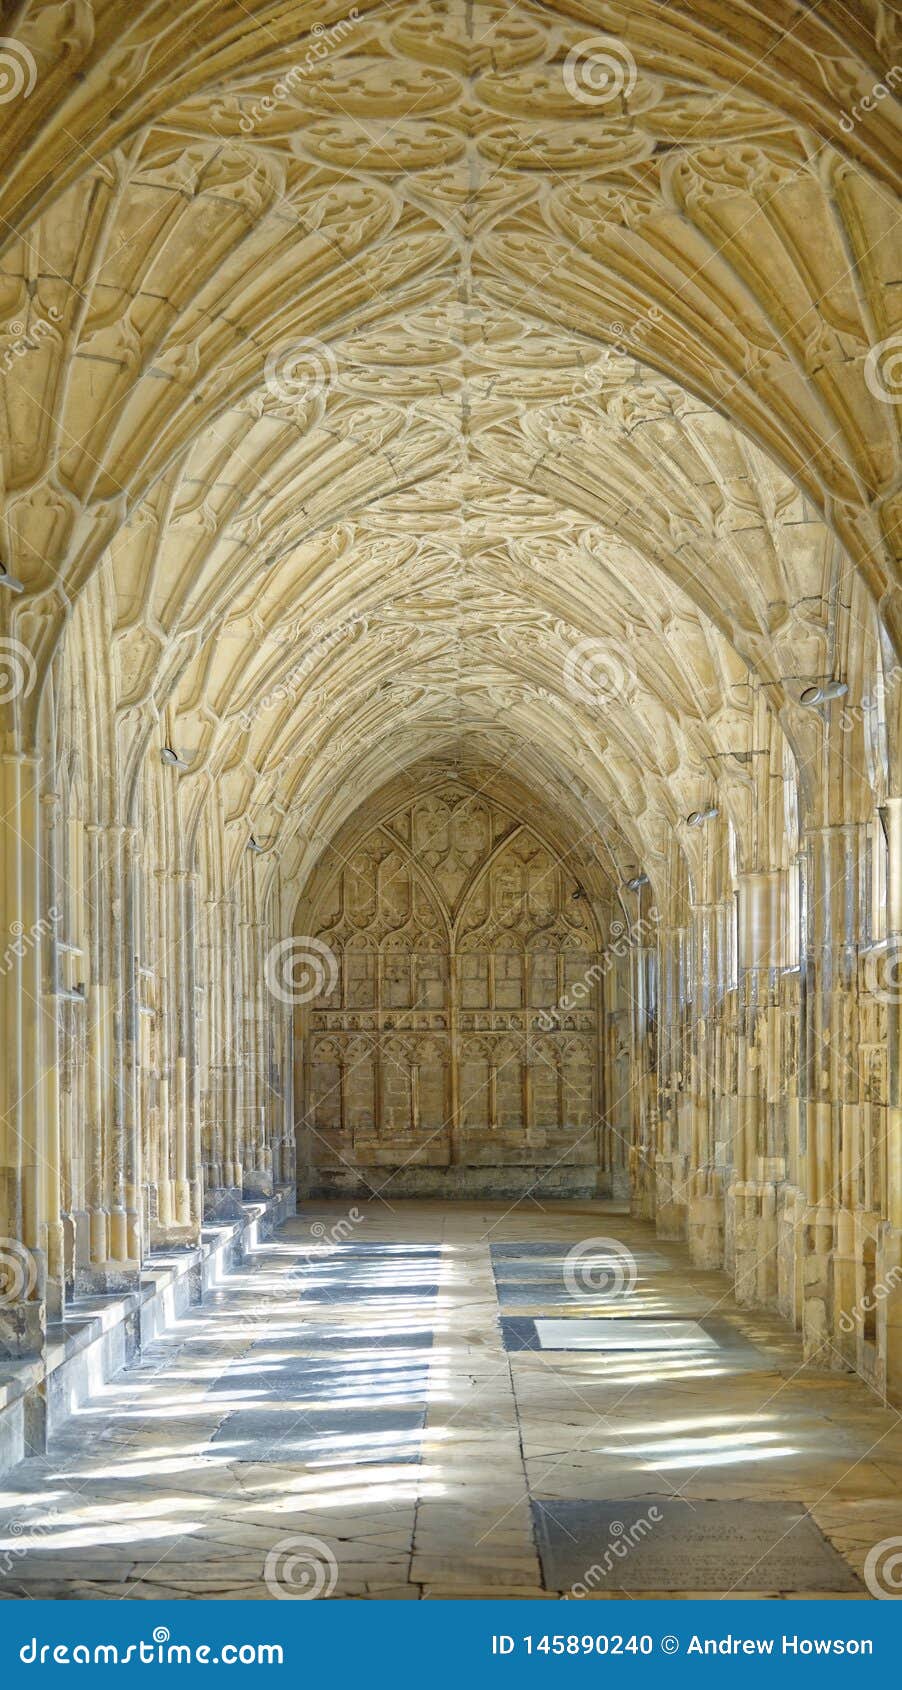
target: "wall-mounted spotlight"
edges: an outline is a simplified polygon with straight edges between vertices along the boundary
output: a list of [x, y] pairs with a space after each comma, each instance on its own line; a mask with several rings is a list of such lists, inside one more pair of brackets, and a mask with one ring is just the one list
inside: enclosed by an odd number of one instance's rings
[[649, 884], [649, 876], [643, 872], [635, 876], [625, 882], [626, 889], [636, 892], [643, 886]]
[[164, 764], [185, 770], [190, 767], [189, 763], [179, 756], [172, 747], [167, 745], [161, 749], [161, 760]]
[[15, 594], [21, 594], [24, 590], [24, 585], [16, 578], [8, 572], [4, 566], [0, 566], [0, 586]]
[[586, 898], [587, 895], [581, 883], [577, 882], [575, 890], [571, 894], [571, 900], [574, 901]]
[[719, 812], [718, 806], [712, 805], [704, 809], [693, 811], [686, 819], [687, 825], [691, 827], [699, 827], [718, 816]]
[[807, 687], [800, 695], [800, 704], [809, 708], [844, 697], [848, 692], [848, 685], [843, 681], [836, 679], [831, 679], [816, 685]]
[[256, 854], [263, 854], [265, 848], [257, 842], [252, 834], [248, 839], [246, 848], [250, 851]]

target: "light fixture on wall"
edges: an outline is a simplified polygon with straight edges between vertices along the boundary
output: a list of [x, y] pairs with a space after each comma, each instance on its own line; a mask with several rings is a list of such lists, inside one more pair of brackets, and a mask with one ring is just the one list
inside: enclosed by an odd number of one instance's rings
[[179, 756], [171, 746], [167, 745], [161, 749], [161, 760], [165, 765], [176, 767], [183, 770], [188, 769], [190, 765], [183, 758]]
[[254, 854], [264, 854], [265, 847], [258, 843], [252, 834], [248, 839], [246, 848]]
[[581, 899], [585, 899], [587, 895], [581, 883], [577, 882], [575, 889], [571, 894], [571, 900], [576, 901]]
[[24, 585], [6, 570], [5, 566], [0, 565], [0, 587], [4, 587], [9, 591], [16, 594], [24, 593]]
[[[797, 702], [808, 708], [845, 696], [848, 691], [848, 684], [830, 675], [814, 675], [786, 674], [770, 680], [760, 679], [756, 684], [761, 688], [781, 686], [788, 682], [793, 682], [803, 687]], [[735, 684], [750, 687], [752, 682], [743, 681]]]
[[711, 805], [703, 809], [693, 811], [686, 819], [687, 826], [695, 828], [703, 825], [707, 822], [716, 818], [719, 813], [718, 805]]
[[809, 708], [844, 697], [848, 692], [848, 684], [838, 679], [832, 678], [806, 688], [801, 693], [799, 701], [802, 706]]
[[641, 872], [625, 882], [626, 889], [636, 892], [642, 887], [649, 884], [649, 877], [645, 872]]

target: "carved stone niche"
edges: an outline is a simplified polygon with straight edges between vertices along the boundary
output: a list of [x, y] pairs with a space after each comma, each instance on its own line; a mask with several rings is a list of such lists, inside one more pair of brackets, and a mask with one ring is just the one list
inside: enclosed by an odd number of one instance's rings
[[[594, 1195], [599, 1188], [599, 939], [590, 909], [560, 856], [537, 827], [450, 777], [432, 784], [395, 814], [357, 818], [356, 843], [314, 901], [310, 931], [335, 954], [337, 977], [329, 992], [309, 1007], [302, 1047], [301, 1096], [310, 1194], [350, 1194], [386, 1184], [399, 1195], [517, 1195], [529, 1190], [559, 1195]], [[361, 1036], [361, 1016], [373, 1030]]]

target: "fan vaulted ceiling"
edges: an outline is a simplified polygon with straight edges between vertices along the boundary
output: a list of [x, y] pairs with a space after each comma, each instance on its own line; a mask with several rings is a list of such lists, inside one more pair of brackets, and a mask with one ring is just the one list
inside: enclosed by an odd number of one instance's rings
[[901, 304], [891, 187], [898, 132], [890, 99], [867, 97], [899, 52], [899, 14], [886, 3], [791, 5], [784, 0], [606, 0], [593, 4], [254, 4], [70, 3], [11, 7], [5, 44], [34, 86], [4, 108], [0, 328], [6, 337], [4, 559], [26, 588], [15, 612], [48, 677], [65, 625], [99, 592], [113, 609], [115, 692], [123, 741], [143, 750], [155, 725], [188, 764], [199, 795], [215, 776], [240, 817], [300, 875], [362, 799], [423, 758], [509, 772], [597, 841], [601, 868], [619, 875], [664, 849], [668, 827], [705, 795], [725, 753], [755, 751], [770, 707], [792, 725], [793, 678], [853, 671], [871, 603], [898, 637], [898, 448], [890, 386]]

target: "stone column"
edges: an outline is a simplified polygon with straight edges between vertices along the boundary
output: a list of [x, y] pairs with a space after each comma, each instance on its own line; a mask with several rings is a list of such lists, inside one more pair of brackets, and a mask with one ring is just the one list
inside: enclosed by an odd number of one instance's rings
[[206, 905], [208, 935], [206, 993], [204, 1009], [207, 1019], [209, 1070], [205, 1134], [204, 1217], [214, 1222], [238, 1219], [242, 1216], [239, 1136], [236, 1112], [235, 1038], [233, 1008], [236, 969], [234, 905], [230, 898], [209, 898]]
[[902, 841], [902, 797], [893, 797], [887, 803], [888, 842], [886, 1005], [887, 1050], [887, 1092], [884, 1197], [886, 1220], [878, 1242], [876, 1280], [885, 1293], [877, 1309], [878, 1351], [886, 1357], [885, 1391], [892, 1402], [902, 1403], [902, 1035]]
[[293, 1075], [294, 1059], [294, 1022], [290, 1010], [280, 1008], [276, 1029], [278, 1040], [277, 1066], [279, 1077], [279, 1097], [275, 1100], [278, 1118], [275, 1123], [276, 1149], [274, 1156], [274, 1175], [278, 1183], [294, 1185], [296, 1178], [296, 1155]]
[[0, 1080], [0, 1356], [27, 1358], [43, 1353], [46, 1322], [45, 1296], [46, 1264], [41, 1233], [44, 1188], [45, 1112], [47, 1096], [42, 1080], [43, 1009], [39, 934], [41, 815], [38, 759], [12, 751], [0, 754]]
[[146, 1170], [149, 1217], [149, 1248], [154, 1249], [164, 1246], [174, 1223], [174, 1210], [171, 1169], [172, 1055], [172, 1036], [174, 1020], [171, 983], [172, 962], [169, 875], [156, 866], [149, 877], [148, 894], [149, 900], [148, 921], [155, 935], [157, 1013], [156, 1020], [157, 1058], [159, 1070], [157, 1107], [148, 1141], [148, 1166]]
[[738, 1071], [737, 1075], [738, 1109], [733, 1182], [729, 1196], [733, 1211], [734, 1268], [737, 1300], [747, 1305], [772, 1306], [776, 1303], [778, 1281], [777, 1192], [786, 1175], [785, 1138], [785, 1100], [779, 984], [784, 951], [783, 936], [784, 892], [782, 870], [746, 872], [739, 877], [739, 922]]
[[806, 952], [803, 995], [804, 1081], [806, 1144], [806, 1207], [799, 1245], [803, 1258], [803, 1339], [806, 1355], [823, 1366], [840, 1365], [849, 1342], [839, 1325], [840, 1315], [855, 1305], [854, 1197], [849, 1177], [848, 1143], [858, 1139], [859, 1088], [858, 1065], [858, 942], [864, 926], [864, 826], [850, 823], [812, 829], [806, 839], [808, 878]]
[[181, 1200], [186, 1225], [190, 1228], [193, 1242], [199, 1242], [203, 1215], [203, 1176], [197, 1028], [199, 1009], [203, 994], [198, 967], [199, 941], [197, 899], [197, 873], [187, 872], [182, 875], [182, 925], [180, 978], [183, 984], [182, 1011], [180, 1021], [181, 1044], [180, 1059], [184, 1065], [184, 1155], [180, 1160], [184, 1190]]
[[57, 991], [57, 941], [63, 905], [63, 897], [59, 867], [60, 823], [60, 795], [50, 792], [42, 796], [42, 841], [43, 871], [41, 891], [41, 996], [44, 1026], [43, 1067], [45, 1135], [43, 1212], [46, 1242], [46, 1299], [48, 1320], [59, 1321], [65, 1312], [66, 1270], [64, 1231], [62, 1220], [62, 1161], [60, 1095], [61, 1046]]
[[661, 1102], [659, 1132], [655, 1169], [656, 1197], [656, 1230], [663, 1239], [685, 1238], [688, 1204], [686, 1177], [689, 1160], [689, 1108], [686, 1087], [688, 1048], [687, 966], [689, 953], [689, 935], [686, 927], [667, 925], [660, 932], [659, 1091]]
[[129, 1291], [136, 1287], [141, 1263], [130, 1251], [137, 1246], [135, 1215], [129, 1221], [128, 1174], [134, 1163], [126, 1147], [125, 1104], [127, 1083], [124, 1033], [127, 1014], [127, 991], [123, 977], [124, 917], [123, 828], [94, 824], [87, 826], [88, 883], [91, 914], [88, 961], [86, 1028], [88, 1076], [87, 1161], [88, 1258], [76, 1262], [75, 1293], [89, 1295]]
[[658, 1064], [658, 947], [656, 942], [639, 942], [630, 948], [630, 1035], [631, 1039], [630, 1088], [633, 1105], [634, 1124], [630, 1155], [631, 1214], [637, 1219], [655, 1220], [655, 1168], [659, 1129]]
[[268, 1142], [267, 1123], [270, 1113], [268, 1102], [268, 1018], [270, 1011], [264, 977], [264, 959], [268, 933], [267, 924], [255, 921], [243, 924], [244, 942], [244, 1009], [248, 1058], [246, 1079], [244, 1196], [253, 1198], [270, 1197], [273, 1191], [272, 1151]]
[[184, 869], [157, 872], [164, 970], [161, 986], [163, 1050], [159, 1142], [157, 1149], [157, 1220], [152, 1241], [156, 1248], [191, 1247], [199, 1241], [201, 1213], [199, 1118], [197, 1105], [194, 1025], [195, 1009], [195, 951], [194, 908], [190, 874]]
[[236, 905], [233, 898], [223, 898], [220, 903], [218, 980], [224, 1011], [221, 1048], [222, 1080], [223, 1170], [224, 1188], [233, 1193], [240, 1212], [243, 1181], [244, 1148], [241, 1111], [243, 1095], [243, 1027], [240, 1010], [242, 977], [239, 954], [239, 931]]
[[122, 1167], [127, 1259], [140, 1264], [146, 1247], [142, 1226], [141, 1201], [143, 1178], [141, 1104], [140, 1078], [141, 1044], [139, 954], [140, 949], [142, 880], [141, 871], [142, 837], [139, 829], [130, 827], [123, 830], [122, 845], [123, 898], [122, 951], [122, 988], [124, 1004], [123, 1145]]
[[732, 900], [692, 905], [692, 936], [695, 986], [689, 1040], [690, 1148], [687, 1186], [689, 1250], [694, 1262], [703, 1267], [719, 1267], [724, 1261], [724, 1196], [722, 1174], [717, 1165], [716, 1145], [721, 1097], [719, 1088], [724, 1006], [728, 986], [733, 913]]

